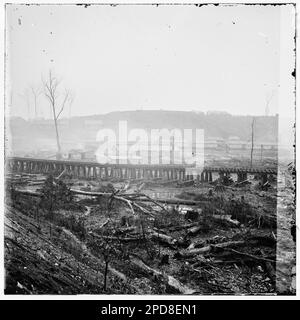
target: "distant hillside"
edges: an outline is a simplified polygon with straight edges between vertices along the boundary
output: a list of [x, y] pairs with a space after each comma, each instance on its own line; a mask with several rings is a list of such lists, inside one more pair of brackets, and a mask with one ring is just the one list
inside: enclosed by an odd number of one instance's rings
[[[137, 128], [151, 129], [162, 128], [172, 129], [176, 128], [181, 129], [204, 129], [205, 139], [212, 138], [222, 138], [226, 140], [231, 137], [236, 137], [244, 141], [249, 141], [251, 137], [251, 128], [252, 116], [235, 116], [224, 113], [220, 114], [214, 113], [210, 114], [180, 111], [164, 111], [160, 110], [152, 111], [141, 110], [137, 111], [113, 112], [102, 115], [96, 115], [80, 117], [74, 117], [60, 120], [60, 134], [62, 142], [67, 141], [72, 141], [75, 143], [88, 140], [95, 140], [97, 131], [102, 128], [108, 128], [117, 129], [119, 120], [127, 120], [128, 124], [128, 129]], [[13, 148], [25, 147], [28, 148], [46, 148], [51, 145], [55, 145], [55, 138], [53, 124], [53, 120], [41, 120], [27, 121], [21, 118], [11, 118], [9, 124], [10, 131], [12, 135], [13, 144]], [[276, 116], [262, 117], [255, 117], [255, 140], [263, 142], [277, 142], [278, 138], [278, 119]]]
[[[187, 128], [200, 129], [204, 129], [206, 137], [218, 137], [227, 139], [231, 136], [239, 137], [242, 141], [250, 139], [252, 116], [233, 116], [229, 114], [210, 114], [190, 112], [180, 111], [136, 111], [114, 112], [104, 115], [97, 115], [86, 117], [71, 118], [71, 124], [75, 124], [83, 125], [86, 120], [93, 121], [101, 120], [103, 127], [114, 128], [118, 125], [118, 120], [127, 120], [129, 128], [143, 128], [147, 129], [158, 128], [166, 128], [170, 129], [177, 128], [182, 129]], [[269, 142], [277, 142], [277, 117], [271, 117], [255, 117], [255, 135], [261, 140], [265, 140]]]

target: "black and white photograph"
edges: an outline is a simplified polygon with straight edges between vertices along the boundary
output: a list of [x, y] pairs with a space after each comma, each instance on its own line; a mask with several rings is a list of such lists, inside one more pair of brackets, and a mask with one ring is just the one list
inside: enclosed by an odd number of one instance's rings
[[263, 296], [296, 295], [296, 84], [296, 4], [200, 3], [173, 3], [163, 4], [147, 3], [68, 4], [6, 3], [5, 8], [5, 105], [3, 109], [4, 133], [4, 235], [4, 292], [4, 296], [74, 295], [103, 296]]

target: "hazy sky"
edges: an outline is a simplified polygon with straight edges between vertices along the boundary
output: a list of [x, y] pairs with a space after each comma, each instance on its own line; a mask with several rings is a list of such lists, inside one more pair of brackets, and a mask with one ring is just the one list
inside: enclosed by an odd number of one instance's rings
[[[7, 37], [8, 59], [7, 73], [10, 78], [12, 96], [11, 113], [28, 118], [28, 113], [25, 100], [21, 95], [30, 85], [39, 86], [41, 81], [41, 75], [47, 73], [50, 68], [62, 79], [62, 86], [70, 89], [76, 95], [71, 110], [71, 116], [105, 113], [112, 111], [145, 109], [188, 110], [202, 111], [213, 110], [222, 110], [235, 114], [248, 114], [263, 115], [265, 111], [266, 99], [274, 92], [270, 105], [270, 114], [276, 114], [278, 106], [278, 91], [280, 71], [280, 54], [292, 54], [281, 49], [280, 42], [282, 15], [280, 6], [206, 6], [200, 7], [192, 6], [101, 6], [45, 5], [41, 6], [9, 5], [7, 9]], [[38, 114], [49, 118], [49, 106], [42, 94], [38, 100]], [[30, 116], [33, 117], [33, 100], [30, 100]], [[64, 116], [69, 116], [69, 108], [65, 109]]]

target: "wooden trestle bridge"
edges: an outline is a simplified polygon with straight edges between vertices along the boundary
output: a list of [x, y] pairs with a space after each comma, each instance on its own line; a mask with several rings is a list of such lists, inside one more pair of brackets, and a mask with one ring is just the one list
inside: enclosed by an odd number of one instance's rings
[[67, 160], [56, 160], [19, 157], [6, 157], [7, 172], [24, 173], [32, 173], [59, 174], [64, 171], [74, 178], [83, 179], [92, 179], [105, 180], [113, 178], [126, 179], [147, 179], [160, 178], [170, 180], [187, 180], [196, 179], [203, 182], [212, 182], [215, 175], [224, 176], [229, 176], [232, 174], [237, 174], [237, 181], [243, 181], [247, 179], [248, 174], [255, 174], [260, 176], [263, 181], [267, 181], [269, 175], [277, 175], [277, 168], [249, 167], [204, 167], [201, 171], [194, 174], [190, 174], [193, 168], [181, 165], [171, 165], [121, 164], [102, 164], [95, 162], [91, 162]]

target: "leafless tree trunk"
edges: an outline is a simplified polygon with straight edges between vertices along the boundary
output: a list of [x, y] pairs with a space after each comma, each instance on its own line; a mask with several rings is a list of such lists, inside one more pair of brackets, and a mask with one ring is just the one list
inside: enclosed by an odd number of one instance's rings
[[255, 118], [253, 118], [251, 128], [251, 160], [250, 165], [252, 168], [253, 160], [253, 155], [254, 139], [254, 126]]
[[39, 96], [40, 96], [42, 92], [38, 89], [33, 86], [31, 86], [31, 90], [34, 100], [34, 106], [35, 114], [35, 118], [37, 118], [37, 100]]
[[44, 93], [50, 104], [52, 111], [55, 128], [56, 137], [58, 153], [57, 151], [57, 158], [61, 158], [61, 147], [59, 138], [58, 125], [58, 120], [65, 107], [66, 103], [69, 98], [69, 91], [65, 90], [64, 94], [62, 95], [62, 99], [59, 99], [60, 94], [59, 90], [59, 86], [60, 82], [52, 73], [53, 72], [49, 71], [48, 78], [45, 80], [43, 80]]

